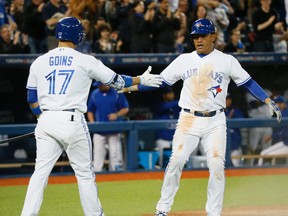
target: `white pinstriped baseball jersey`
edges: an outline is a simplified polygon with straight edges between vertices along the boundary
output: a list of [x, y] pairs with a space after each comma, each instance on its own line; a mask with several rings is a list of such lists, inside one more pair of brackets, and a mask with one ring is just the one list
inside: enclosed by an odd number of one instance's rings
[[27, 89], [36, 90], [37, 88], [38, 97], [38, 101], [41, 109], [56, 110], [61, 110], [75, 108], [84, 114], [87, 110], [87, 99], [93, 78], [105, 84], [109, 84], [117, 74], [103, 64], [103, 63], [92, 56], [83, 54], [73, 49], [66, 47], [56, 48], [37, 58], [32, 64], [30, 68], [30, 72], [27, 83]]
[[226, 99], [228, 86], [231, 79], [239, 86], [249, 80], [250, 76], [241, 66], [237, 59], [231, 55], [225, 54], [218, 50], [214, 49], [210, 54], [201, 58], [195, 51], [191, 53], [179, 55], [169, 66], [163, 70], [161, 74], [164, 80], [167, 84], [172, 85], [176, 82], [181, 79], [183, 80], [183, 86], [179, 102], [180, 107], [193, 110], [204, 111], [218, 110], [226, 106]]

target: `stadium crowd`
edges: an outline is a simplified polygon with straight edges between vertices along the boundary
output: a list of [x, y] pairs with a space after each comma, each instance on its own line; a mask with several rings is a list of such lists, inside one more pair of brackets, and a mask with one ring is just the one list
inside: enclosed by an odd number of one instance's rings
[[86, 39], [78, 46], [77, 50], [86, 53], [180, 53], [192, 51], [189, 34], [191, 25], [196, 19], [205, 17], [211, 19], [217, 27], [217, 35], [216, 48], [226, 52], [249, 52], [253, 51], [266, 52], [287, 52], [287, 45], [288, 35], [286, 30], [288, 20], [286, 10], [285, 0], [257, 0], [253, 1], [243, 0], [140, 0], [0, 0], [0, 26], [1, 40], [0, 53], [10, 54], [19, 53], [44, 53], [57, 46], [57, 42], [54, 37], [55, 24], [60, 19], [66, 16], [72, 16], [80, 19], [85, 27]]

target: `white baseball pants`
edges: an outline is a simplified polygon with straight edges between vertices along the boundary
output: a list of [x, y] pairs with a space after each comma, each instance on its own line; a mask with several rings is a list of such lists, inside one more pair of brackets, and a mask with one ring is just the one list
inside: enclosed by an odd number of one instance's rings
[[[71, 165], [75, 173], [78, 182], [78, 186], [81, 202], [85, 216], [103, 216], [104, 214], [98, 196], [98, 192], [95, 180], [95, 176], [92, 164], [92, 148], [91, 141], [86, 121], [83, 114], [74, 112], [60, 111], [44, 111], [39, 117], [37, 126], [35, 132], [37, 144], [36, 161], [35, 170], [30, 180], [21, 216], [33, 216], [38, 215], [43, 199], [44, 190], [47, 185], [49, 175], [56, 162], [64, 150], [66, 151]], [[72, 114], [74, 118], [70, 118]]]
[[[284, 154], [288, 154], [288, 146], [283, 143], [285, 142], [281, 141], [277, 143], [276, 143], [270, 147], [262, 151], [261, 151], [260, 155], [271, 155]], [[258, 161], [258, 165], [261, 166], [263, 165], [263, 158], [260, 158]]]
[[160, 199], [157, 204], [156, 209], [160, 211], [169, 212], [174, 201], [174, 198], [179, 188], [182, 170], [190, 155], [196, 148], [199, 142], [201, 143], [207, 157], [207, 163], [209, 170], [209, 177], [207, 193], [206, 211], [208, 216], [220, 216], [222, 209], [225, 184], [224, 164], [226, 148], [226, 121], [224, 112], [223, 112], [212, 117], [197, 117], [192, 114], [188, 113], [182, 111], [179, 118], [175, 134], [173, 139], [172, 152], [171, 158], [165, 172], [164, 181], [162, 187]]
[[123, 159], [122, 146], [120, 138], [120, 134], [116, 133], [118, 134], [109, 134], [105, 135], [99, 134], [94, 134], [93, 137], [93, 154], [94, 156], [93, 161], [94, 169], [97, 173], [103, 171], [104, 162], [106, 157], [107, 152], [107, 148], [109, 152], [109, 170], [112, 171], [119, 171], [124, 169]]

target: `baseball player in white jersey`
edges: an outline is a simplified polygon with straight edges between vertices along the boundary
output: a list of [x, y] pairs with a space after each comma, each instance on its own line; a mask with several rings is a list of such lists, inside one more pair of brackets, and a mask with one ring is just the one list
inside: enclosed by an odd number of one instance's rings
[[[182, 170], [190, 155], [200, 142], [207, 157], [207, 163], [209, 170], [209, 177], [206, 210], [208, 216], [221, 216], [225, 182], [224, 166], [226, 149], [226, 120], [224, 110], [226, 104], [227, 88], [231, 79], [239, 86], [244, 86], [251, 93], [260, 100], [268, 105], [276, 113], [278, 122], [281, 120], [281, 113], [279, 109], [263, 90], [240, 65], [236, 58], [230, 55], [225, 54], [214, 48], [216, 37], [214, 24], [209, 19], [199, 19], [193, 23], [191, 35], [196, 51], [178, 56], [175, 60], [162, 71], [161, 75], [165, 84], [171, 86], [179, 80], [183, 80], [183, 85], [179, 101], [179, 105], [182, 109], [178, 121], [173, 139], [172, 152], [169, 163], [166, 168], [160, 199], [156, 205], [156, 216], [166, 216], [170, 210], [179, 187]], [[123, 92], [138, 90], [141, 91], [152, 89], [141, 86], [125, 88]]]
[[153, 86], [157, 87], [162, 82], [161, 75], [150, 75], [150, 68], [142, 75], [138, 77], [133, 77], [117, 74], [94, 57], [82, 54], [74, 49], [80, 43], [84, 36], [82, 24], [78, 19], [71, 17], [62, 18], [57, 24], [56, 29], [56, 38], [60, 40], [58, 47], [39, 57], [32, 63], [27, 83], [28, 94], [27, 99], [30, 105], [31, 110], [38, 117], [38, 121], [35, 131], [35, 135], [37, 143], [36, 161], [35, 170], [30, 180], [21, 216], [33, 216], [38, 215], [43, 199], [44, 189], [47, 184], [49, 175], [54, 165], [64, 150], [66, 152], [78, 182], [79, 194], [85, 216], [100, 216], [104, 215], [99, 199], [92, 162], [92, 152], [90, 134], [83, 114], [86, 112], [86, 106], [89, 90], [93, 79], [97, 80], [117, 89], [122, 89], [123, 87], [141, 83], [148, 86]]

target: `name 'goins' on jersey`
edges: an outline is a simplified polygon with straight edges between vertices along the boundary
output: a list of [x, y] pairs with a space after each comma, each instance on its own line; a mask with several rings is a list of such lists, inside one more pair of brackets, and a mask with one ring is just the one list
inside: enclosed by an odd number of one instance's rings
[[87, 99], [93, 79], [109, 85], [116, 75], [116, 73], [107, 67], [100, 61], [90, 55], [83, 54], [71, 48], [64, 47], [66, 48], [59, 47], [54, 49], [43, 55], [38, 57], [32, 64], [30, 68], [30, 71], [27, 83], [27, 89], [37, 90], [39, 104], [41, 109], [56, 110], [61, 110], [75, 108], [84, 114], [87, 110]]

